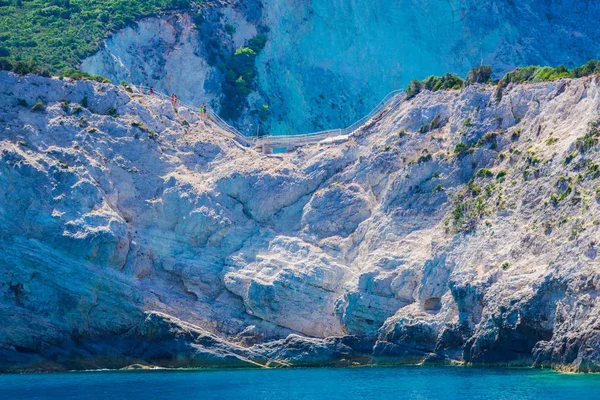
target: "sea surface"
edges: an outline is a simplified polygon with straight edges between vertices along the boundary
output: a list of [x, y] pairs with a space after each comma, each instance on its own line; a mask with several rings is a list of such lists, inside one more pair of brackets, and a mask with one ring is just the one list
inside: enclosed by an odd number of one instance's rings
[[600, 399], [600, 375], [578, 375], [528, 369], [488, 369], [449, 367], [362, 367], [358, 368], [339, 368], [268, 370], [159, 371], [119, 372], [89, 372], [42, 374], [0, 375], [0, 399], [142, 399], [146, 400], [171, 399], [200, 400], [219, 399], [281, 399], [285, 400], [300, 399], [304, 400], [315, 399], [341, 400], [362, 399], [413, 399], [417, 400], [432, 399], [452, 400], [457, 399], [502, 399], [506, 400], [537, 399], [551, 400], [558, 399]]

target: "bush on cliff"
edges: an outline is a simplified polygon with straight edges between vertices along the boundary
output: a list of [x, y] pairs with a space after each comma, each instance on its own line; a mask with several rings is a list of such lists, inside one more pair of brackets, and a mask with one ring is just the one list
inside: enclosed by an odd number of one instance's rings
[[465, 85], [463, 79], [456, 75], [448, 73], [440, 77], [431, 76], [420, 82], [416, 80], [411, 81], [406, 91], [408, 98], [412, 98], [422, 91], [425, 90], [435, 91], [446, 90], [456, 90], [461, 88]]
[[[265, 34], [261, 34], [249, 40], [247, 45], [239, 48], [228, 57], [222, 53], [218, 54], [224, 70], [225, 81], [222, 86], [224, 96], [221, 102], [222, 116], [227, 119], [232, 120], [236, 120], [241, 114], [246, 104], [246, 98], [252, 91], [256, 89], [256, 78], [258, 73], [256, 67], [256, 58], [264, 48], [267, 40]], [[219, 61], [218, 57], [215, 61]]]
[[469, 85], [477, 83], [482, 84], [491, 83], [491, 78], [493, 71], [490, 66], [482, 66], [476, 67], [471, 69], [468, 74], [466, 78], [465, 85]]

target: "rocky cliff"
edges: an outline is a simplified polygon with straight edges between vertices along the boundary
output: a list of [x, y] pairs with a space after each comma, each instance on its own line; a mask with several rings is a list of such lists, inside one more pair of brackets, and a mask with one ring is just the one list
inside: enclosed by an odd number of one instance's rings
[[175, 112], [167, 101], [133, 94], [113, 85], [1, 73], [0, 78], [0, 314], [0, 369], [4, 371], [121, 367], [136, 363], [163, 366], [258, 366], [436, 363], [536, 365], [584, 372], [600, 370], [600, 268], [597, 243], [600, 237], [599, 142], [600, 77], [504, 87], [501, 97], [493, 86], [473, 85], [461, 91], [425, 92], [402, 102], [383, 118], [366, 123], [352, 140], [340, 145], [304, 147], [292, 153], [269, 157], [254, 149], [244, 148], [209, 122], [184, 109]]
[[[261, 124], [263, 132], [283, 134], [311, 132], [315, 130], [345, 127], [364, 115], [390, 91], [404, 87], [413, 79], [452, 72], [464, 76], [472, 67], [484, 64], [493, 66], [498, 78], [515, 67], [529, 64], [576, 67], [596, 57], [600, 51], [597, 22], [600, 17], [600, 3], [592, 0], [528, 0], [516, 1], [494, 0], [356, 0], [342, 1], [320, 0], [303, 1], [291, 0], [210, 0], [197, 13], [205, 17], [196, 27], [190, 17], [151, 19], [113, 35], [99, 54], [83, 63], [83, 70], [108, 76], [117, 84], [125, 77], [133, 83], [153, 84], [178, 93], [182, 99], [192, 101], [218, 98], [221, 92], [215, 90], [215, 85], [222, 77], [220, 71], [227, 66], [217, 64], [207, 69], [206, 60], [219, 53], [227, 53], [241, 46], [262, 27], [268, 28], [266, 47], [257, 59], [258, 87], [248, 98], [248, 110], [254, 112], [265, 104], [269, 106], [270, 114]], [[236, 121], [239, 128], [252, 132], [247, 121]]]

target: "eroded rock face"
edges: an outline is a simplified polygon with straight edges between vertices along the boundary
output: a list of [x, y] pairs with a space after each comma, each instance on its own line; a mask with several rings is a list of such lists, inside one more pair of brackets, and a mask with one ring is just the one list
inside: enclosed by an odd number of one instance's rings
[[[494, 86], [471, 86], [462, 91], [423, 93], [398, 105], [382, 120], [367, 124], [346, 144], [309, 146], [288, 154], [271, 157], [239, 145], [205, 119], [152, 97], [141, 97], [111, 85], [1, 73], [0, 83], [0, 318], [5, 322], [0, 333], [0, 369], [7, 371], [121, 367], [136, 363], [169, 366], [346, 365], [357, 363], [495, 363], [544, 366], [579, 371], [598, 371], [599, 209], [598, 129], [600, 89], [598, 77], [507, 87], [499, 101]], [[435, 130], [419, 134], [419, 127], [436, 119]], [[46, 104], [43, 112], [30, 109], [37, 101]], [[105, 114], [115, 107], [117, 117]]]

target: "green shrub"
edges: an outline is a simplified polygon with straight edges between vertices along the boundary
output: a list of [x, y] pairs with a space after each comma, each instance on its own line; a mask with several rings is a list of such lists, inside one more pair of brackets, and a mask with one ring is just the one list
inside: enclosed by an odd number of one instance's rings
[[505, 178], [508, 173], [506, 170], [502, 170], [498, 172], [496, 176], [496, 180], [500, 182], [503, 182]]
[[466, 78], [465, 85], [469, 85], [477, 83], [484, 84], [491, 82], [491, 78], [493, 71], [490, 66], [482, 66], [476, 67], [471, 69], [468, 74]]
[[549, 67], [534, 66], [520, 67], [511, 72], [508, 72], [501, 81], [506, 84], [511, 83], [532, 83], [541, 82], [573, 77], [573, 74], [563, 65], [555, 68]]
[[571, 193], [573, 189], [573, 187], [570, 183], [565, 190], [562, 193], [558, 194], [552, 194], [550, 199], [553, 204], [556, 205], [566, 199]]
[[414, 79], [410, 81], [408, 86], [405, 92], [408, 100], [414, 97], [419, 94], [422, 90], [422, 88], [421, 84], [418, 80]]
[[40, 70], [38, 66], [32, 61], [28, 62], [16, 61], [18, 62], [13, 63], [13, 67], [12, 71], [17, 74], [22, 75], [33, 74], [37, 74]]
[[432, 161], [432, 155], [428, 153], [420, 156], [417, 161], [419, 163], [425, 163], [430, 161], [431, 159]]
[[436, 91], [445, 90], [457, 90], [463, 88], [464, 82], [459, 76], [449, 73], [439, 77], [431, 76], [420, 82], [417, 80], [412, 80], [405, 91], [408, 99], [412, 98], [424, 90]]
[[573, 77], [578, 78], [596, 74], [600, 74], [600, 63], [596, 60], [590, 60], [584, 65], [580, 67], [572, 69], [572, 73]]
[[267, 121], [270, 115], [270, 110], [268, 105], [264, 105], [258, 109], [258, 115], [260, 119], [264, 122]]
[[45, 110], [46, 108], [46, 107], [43, 103], [39, 102], [38, 102], [34, 104], [34, 105], [31, 109], [31, 111], [36, 112], [41, 112]]
[[148, 132], [149, 130], [149, 129], [145, 127], [145, 125], [141, 122], [133, 121], [132, 123], [131, 121], [131, 126], [137, 128], [142, 131], [144, 132]]
[[111, 107], [106, 110], [106, 115], [113, 117], [117, 117], [117, 111], [115, 107]]
[[485, 178], [492, 177], [493, 175], [492, 171], [486, 168], [482, 168], [477, 171], [476, 176], [481, 178]]
[[577, 139], [576, 144], [577, 149], [584, 152], [592, 148], [597, 145], [600, 138], [600, 125], [598, 121], [593, 121], [589, 123], [589, 127], [588, 131], [584, 136]]
[[455, 146], [454, 153], [457, 154], [461, 154], [465, 152], [469, 149], [469, 146], [466, 144], [462, 142], [460, 142]]
[[0, 71], [4, 70], [5, 71], [12, 71], [13, 69], [13, 64], [7, 59], [2, 58], [1, 60], [0, 58]]
[[101, 83], [111, 83], [110, 80], [99, 75], [91, 75], [85, 72], [74, 69], [69, 69], [65, 71], [64, 76], [76, 80], [84, 80], [93, 81]]
[[[247, 97], [252, 91], [256, 90], [257, 84], [256, 79], [258, 72], [256, 68], [256, 58], [265, 47], [267, 39], [264, 34], [259, 34], [254, 38], [250, 39], [246, 45], [235, 50], [229, 57], [219, 50], [213, 55], [212, 64], [221, 63], [223, 67], [225, 79], [222, 85], [223, 96], [221, 100], [221, 105], [222, 115], [225, 119], [236, 120], [241, 114], [246, 104]], [[267, 119], [268, 113], [268, 109], [263, 108], [258, 110], [259, 117]], [[213, 45], [218, 50], [220, 45], [217, 43]]]

